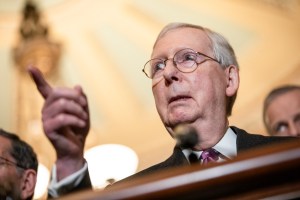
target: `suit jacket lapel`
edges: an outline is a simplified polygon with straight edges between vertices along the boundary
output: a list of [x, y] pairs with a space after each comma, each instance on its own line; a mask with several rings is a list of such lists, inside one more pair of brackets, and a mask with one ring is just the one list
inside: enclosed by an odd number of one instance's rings
[[266, 145], [272, 144], [278, 142], [282, 142], [290, 140], [295, 138], [289, 137], [284, 137], [266, 136], [260, 135], [247, 133], [246, 131], [233, 126], [232, 125], [232, 129], [237, 135], [237, 139], [236, 143], [237, 147], [237, 152], [238, 154], [243, 151], [259, 147]]

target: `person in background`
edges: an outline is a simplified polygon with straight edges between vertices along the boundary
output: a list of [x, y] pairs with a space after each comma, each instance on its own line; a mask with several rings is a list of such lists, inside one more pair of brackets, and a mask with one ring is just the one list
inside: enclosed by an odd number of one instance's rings
[[30, 145], [23, 141], [16, 135], [12, 133], [0, 129], [0, 193], [0, 199], [13, 200], [29, 200], [33, 198], [37, 177], [38, 160], [36, 154]]
[[273, 89], [267, 96], [264, 101], [263, 110], [263, 121], [267, 131], [270, 135], [277, 136], [300, 136], [300, 85], [285, 85]]
[[[184, 125], [194, 129], [198, 137], [196, 144], [190, 147], [185, 147], [176, 145], [172, 155], [166, 160], [139, 172], [124, 180], [130, 180], [159, 171], [190, 164], [190, 155], [195, 155], [199, 163], [205, 163], [212, 160], [219, 162], [234, 158], [243, 151], [278, 142], [285, 141], [289, 138], [274, 137], [251, 134], [239, 128], [229, 125], [229, 120], [239, 87], [239, 66], [233, 49], [227, 40], [220, 34], [201, 26], [185, 23], [172, 23], [163, 28], [155, 41], [150, 60], [144, 65], [143, 72], [152, 82], [152, 89], [157, 111], [167, 131], [172, 137], [176, 137], [177, 126]], [[43, 126], [45, 133], [57, 152], [57, 159], [52, 172], [53, 176], [49, 189], [52, 196], [57, 197], [73, 191], [79, 184], [81, 188], [91, 188], [87, 165], [83, 157], [84, 146], [90, 125], [88, 102], [82, 88], [78, 86], [71, 88], [52, 88], [43, 77], [40, 71], [34, 67], [29, 67], [28, 70], [40, 93], [44, 97], [45, 101], [42, 111]]]

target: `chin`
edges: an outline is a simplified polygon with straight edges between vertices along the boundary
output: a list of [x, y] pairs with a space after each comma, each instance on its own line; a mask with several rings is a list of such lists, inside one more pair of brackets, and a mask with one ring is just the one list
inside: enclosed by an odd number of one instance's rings
[[162, 112], [160, 116], [165, 126], [170, 127], [174, 127], [179, 124], [188, 123], [190, 123], [194, 121], [196, 116], [192, 109], [188, 109], [176, 108], [178, 109], [167, 110], [163, 115]]
[[191, 119], [191, 116], [180, 116], [182, 117], [170, 118], [169, 117], [169, 121], [170, 127], [174, 127], [180, 124], [188, 124], [193, 122], [194, 121], [192, 117]]

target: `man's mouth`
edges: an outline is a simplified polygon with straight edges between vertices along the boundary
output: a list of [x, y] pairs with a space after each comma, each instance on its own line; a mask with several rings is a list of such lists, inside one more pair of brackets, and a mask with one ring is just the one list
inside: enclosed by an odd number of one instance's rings
[[173, 97], [169, 100], [169, 104], [173, 102], [178, 101], [186, 100], [192, 97], [188, 96], [180, 95], [178, 96]]

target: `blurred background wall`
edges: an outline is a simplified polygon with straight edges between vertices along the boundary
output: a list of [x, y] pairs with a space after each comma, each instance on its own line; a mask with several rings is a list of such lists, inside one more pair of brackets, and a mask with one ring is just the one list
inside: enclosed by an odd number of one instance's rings
[[[82, 85], [88, 97], [92, 124], [90, 133], [87, 140], [86, 150], [98, 145], [111, 143], [125, 145], [133, 150], [139, 158], [138, 171], [167, 158], [173, 149], [174, 142], [164, 128], [156, 112], [151, 90], [151, 81], [141, 71], [145, 62], [149, 59], [154, 40], [163, 26], [170, 22], [187, 22], [203, 25], [223, 34], [232, 44], [236, 52], [240, 66], [241, 85], [230, 123], [254, 133], [266, 134], [262, 121], [262, 105], [263, 99], [271, 88], [283, 84], [300, 83], [300, 0], [292, 0], [171, 0], [40, 0], [32, 1], [39, 14], [37, 24], [27, 23], [27, 27], [42, 31], [36, 34], [44, 39], [28, 44], [28, 35], [20, 35], [20, 28], [24, 21], [24, 12], [25, 0], [0, 0], [0, 72], [1, 82], [0, 127], [18, 134], [33, 146], [38, 153], [39, 161], [50, 170], [55, 157], [51, 145], [44, 137], [41, 125], [41, 110], [43, 101], [26, 72], [24, 63], [33, 62], [41, 68], [52, 85], [72, 87], [77, 84]], [[31, 44], [36, 48], [27, 50]], [[27, 55], [34, 60], [27, 59]], [[43, 28], [35, 25], [40, 24]]]

